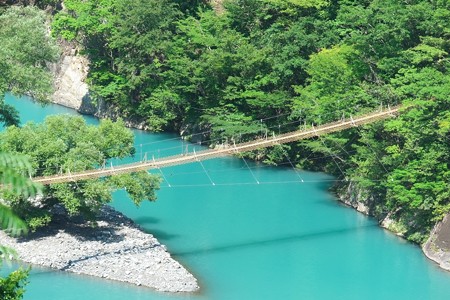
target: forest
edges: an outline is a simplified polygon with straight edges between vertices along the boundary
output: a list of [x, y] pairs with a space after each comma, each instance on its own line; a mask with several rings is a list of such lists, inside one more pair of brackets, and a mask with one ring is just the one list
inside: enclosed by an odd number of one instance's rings
[[181, 132], [188, 138], [190, 134], [205, 132], [203, 139], [213, 144], [247, 140], [263, 135], [293, 130], [304, 124], [318, 124], [336, 120], [342, 117], [374, 110], [381, 105], [409, 104], [410, 108], [394, 120], [354, 129], [321, 138], [249, 153], [249, 157], [271, 164], [286, 165], [288, 159], [301, 168], [326, 171], [337, 176], [336, 191], [349, 191], [369, 206], [371, 214], [380, 219], [388, 216], [397, 221], [394, 229], [416, 243], [424, 242], [432, 226], [450, 211], [449, 185], [450, 123], [449, 98], [450, 2], [429, 0], [402, 1], [392, 0], [365, 1], [289, 0], [231, 0], [223, 2], [162, 0], [104, 0], [96, 1], [65, 0], [65, 10], [55, 11], [52, 26], [54, 36], [79, 44], [91, 62], [88, 80], [94, 100], [101, 98], [120, 108], [123, 116], [141, 119], [154, 131], [165, 130]]

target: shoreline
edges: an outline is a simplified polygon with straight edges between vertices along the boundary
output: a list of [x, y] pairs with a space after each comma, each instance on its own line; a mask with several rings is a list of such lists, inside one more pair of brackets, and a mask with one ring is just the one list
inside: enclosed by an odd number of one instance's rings
[[[422, 245], [414, 243], [405, 239], [402, 232], [395, 231], [395, 221], [391, 219], [389, 215], [383, 219], [378, 221], [380, 227], [403, 239], [412, 244], [419, 246], [426, 257], [437, 265], [442, 270], [450, 272], [450, 213], [448, 213], [442, 221], [438, 222], [430, 233], [430, 235], [426, 242]], [[343, 205], [353, 209], [359, 213], [374, 217], [370, 213], [370, 208], [365, 204], [357, 200], [357, 197], [350, 197], [344, 194], [336, 193], [337, 200]]]
[[23, 262], [44, 267], [123, 282], [150, 288], [160, 292], [180, 293], [184, 292], [191, 293], [200, 291], [197, 279], [168, 253], [166, 247], [150, 234], [146, 233], [128, 217], [108, 206], [101, 207], [96, 227], [89, 226], [84, 222], [74, 219], [69, 219], [62, 214], [58, 214], [50, 225], [24, 237], [14, 238], [8, 236], [1, 230], [0, 239], [3, 245], [14, 248], [18, 255], [18, 259]]

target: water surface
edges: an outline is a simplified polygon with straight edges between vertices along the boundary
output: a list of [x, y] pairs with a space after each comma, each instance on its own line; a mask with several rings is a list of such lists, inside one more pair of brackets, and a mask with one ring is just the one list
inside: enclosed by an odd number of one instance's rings
[[[170, 252], [200, 280], [201, 292], [193, 295], [171, 295], [158, 293], [148, 289], [85, 276], [71, 274], [34, 267], [25, 298], [30, 300], [75, 299], [91, 300], [195, 299], [386, 299], [450, 299], [450, 276], [424, 257], [419, 248], [379, 228], [375, 221], [339, 204], [328, 191], [333, 178], [322, 173], [298, 172], [288, 168], [275, 168], [248, 162], [250, 170], [242, 159], [230, 157], [162, 169], [162, 173], [155, 171], [165, 178], [155, 203], [145, 203], [139, 208], [134, 206], [123, 191], [115, 192], [113, 205], [154, 235], [167, 246]], [[156, 157], [180, 153], [186, 146], [173, 134], [152, 134], [135, 130], [137, 155], [132, 160], [138, 160], [147, 153]], [[27, 100], [18, 101], [9, 96], [7, 101], [20, 109], [22, 121], [42, 122], [46, 115], [63, 113], [76, 114], [73, 110], [54, 105], [43, 107]], [[96, 125], [97, 119], [88, 117], [88, 122]]]

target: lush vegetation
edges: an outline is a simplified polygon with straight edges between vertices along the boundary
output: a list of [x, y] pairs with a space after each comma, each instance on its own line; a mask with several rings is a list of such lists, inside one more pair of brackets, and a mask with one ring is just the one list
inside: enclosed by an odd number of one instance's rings
[[[125, 188], [137, 206], [144, 199], [155, 200], [154, 190], [158, 187], [159, 179], [145, 172], [112, 177], [104, 180], [88, 180], [74, 184], [56, 184], [44, 188], [31, 182], [28, 177], [54, 174], [58, 172], [77, 171], [100, 166], [107, 160], [113, 157], [125, 157], [134, 153], [132, 133], [120, 122], [103, 121], [98, 127], [86, 125], [82, 118], [58, 117], [48, 118], [44, 124], [38, 125], [30, 123], [19, 129], [19, 117], [14, 108], [3, 101], [6, 91], [18, 96], [27, 95], [42, 103], [47, 102], [52, 92], [52, 78], [48, 65], [57, 59], [58, 49], [54, 40], [49, 36], [47, 14], [29, 5], [28, 7], [12, 7], [0, 10], [0, 104], [0, 125], [10, 126], [0, 135], [0, 228], [11, 235], [17, 235], [27, 231], [30, 226], [33, 230], [50, 222], [55, 206], [63, 207], [69, 215], [82, 215], [88, 219], [93, 219], [100, 206], [110, 201], [112, 190]], [[22, 299], [28, 271], [19, 269], [0, 279], [0, 299]], [[0, 245], [0, 259], [14, 255], [14, 250]], [[56, 3], [56, 1], [37, 1], [42, 6]]]
[[[4, 132], [0, 133], [0, 151], [12, 153], [26, 153], [32, 167], [31, 176], [42, 176], [54, 174], [74, 172], [101, 167], [111, 158], [121, 158], [132, 155], [134, 151], [133, 143], [134, 137], [131, 131], [126, 129], [122, 121], [114, 122], [107, 120], [102, 120], [99, 126], [88, 126], [82, 117], [55, 116], [47, 118], [43, 124], [37, 124], [29, 123], [21, 128], [10, 126]], [[47, 224], [50, 220], [55, 205], [60, 205], [71, 215], [82, 215], [89, 219], [94, 219], [96, 214], [102, 205], [112, 201], [111, 193], [117, 189], [126, 189], [132, 200], [138, 205], [145, 199], [152, 200], [156, 199], [154, 191], [159, 186], [159, 179], [155, 175], [151, 175], [146, 172], [136, 173], [112, 176], [104, 179], [94, 179], [71, 183], [55, 184], [44, 187], [43, 196], [30, 202], [26, 197], [6, 191], [0, 194], [10, 207], [26, 220], [33, 229]]]
[[[5, 92], [10, 92], [16, 95], [28, 95], [45, 104], [52, 92], [52, 77], [49, 71], [49, 63], [54, 62], [58, 53], [56, 43], [49, 35], [47, 17], [43, 12], [33, 7], [12, 7], [0, 12], [0, 39], [2, 43], [0, 50], [0, 123], [7, 125], [13, 125], [0, 134], [0, 151], [12, 154], [14, 158], [24, 153], [31, 163], [31, 170], [27, 164], [14, 165], [14, 172], [0, 161], [0, 176], [6, 185], [20, 183], [16, 175], [35, 176], [49, 175], [61, 172], [74, 172], [101, 166], [109, 159], [115, 157], [121, 158], [134, 154], [133, 135], [121, 122], [104, 121], [97, 127], [86, 125], [82, 118], [58, 117], [48, 118], [43, 125], [27, 124], [22, 128], [16, 127], [19, 122], [17, 112], [3, 101]], [[62, 205], [71, 216], [81, 214], [90, 219], [94, 218], [101, 205], [111, 200], [111, 192], [115, 189], [126, 188], [133, 201], [138, 205], [143, 199], [155, 200], [154, 190], [158, 185], [158, 178], [145, 172], [112, 177], [104, 180], [89, 180], [74, 184], [57, 184], [44, 188], [41, 196], [34, 201], [28, 201], [29, 194], [17, 189], [4, 189], [0, 191], [0, 197], [6, 205], [27, 221], [28, 225], [34, 229], [50, 222], [53, 207], [57, 204]]]
[[[31, 165], [25, 157], [21, 156], [13, 155], [0, 152], [0, 189], [5, 190], [5, 189], [26, 197], [33, 196], [41, 192], [41, 187], [35, 184], [18, 172], [21, 169], [31, 172]], [[18, 300], [23, 298], [24, 290], [24, 286], [27, 284], [28, 270], [18, 269], [13, 272], [4, 278], [0, 277], [0, 299]], [[12, 211], [11, 207], [7, 206], [3, 203], [0, 203], [0, 229], [5, 230], [9, 235], [17, 236], [27, 232], [28, 228], [24, 222]], [[8, 259], [15, 256], [15, 251], [0, 244], [0, 268], [3, 258]]]
[[19, 270], [14, 271], [5, 278], [0, 277], [0, 295], [1, 299], [6, 300], [19, 300], [23, 299], [23, 296], [25, 292], [24, 286], [27, 284], [28, 270], [19, 269]]
[[448, 92], [450, 88], [449, 66], [450, 6], [449, 1], [415, 0], [406, 2], [395, 0], [368, 1], [294, 0], [230, 0], [224, 2], [225, 12], [217, 13], [203, 1], [150, 0], [146, 1], [116, 0], [66, 0], [66, 10], [56, 14], [53, 25], [55, 35], [80, 42], [92, 62], [89, 79], [93, 95], [121, 108], [125, 117], [133, 116], [145, 120], [153, 130], [186, 130], [192, 132], [208, 130], [210, 139], [240, 140], [280, 130], [291, 130], [303, 123], [319, 123], [339, 119], [342, 115], [372, 110], [382, 104], [413, 103], [413, 107], [395, 120], [274, 149], [251, 154], [272, 163], [282, 163], [288, 156], [301, 167], [326, 170], [344, 179], [342, 186], [351, 185], [354, 192], [367, 196], [372, 212], [382, 219], [387, 214], [404, 225], [406, 237], [418, 242], [423, 241], [432, 225], [450, 210], [449, 180], [450, 118]]
[[19, 122], [19, 116], [13, 107], [4, 103], [4, 93], [10, 92], [16, 95], [28, 95], [41, 102], [47, 101], [52, 89], [52, 78], [48, 68], [48, 63], [56, 60], [58, 51], [56, 44], [48, 35], [45, 23], [47, 19], [43, 12], [31, 7], [12, 7], [2, 12], [0, 9], [0, 39], [1, 43], [0, 52], [0, 122], [9, 125], [17, 125]]
[[[98, 127], [87, 126], [81, 118], [55, 117], [47, 119], [42, 125], [28, 124], [22, 128], [16, 127], [19, 123], [19, 116], [13, 107], [4, 103], [4, 96], [7, 91], [17, 95], [28, 95], [41, 102], [46, 103], [52, 91], [52, 78], [47, 65], [57, 59], [57, 47], [55, 42], [49, 37], [46, 26], [47, 17], [44, 13], [32, 7], [13, 7], [0, 12], [0, 40], [2, 45], [0, 50], [0, 125], [12, 125], [0, 134], [0, 228], [11, 235], [17, 235], [27, 231], [29, 225], [33, 230], [50, 222], [54, 206], [59, 204], [71, 215], [82, 215], [92, 220], [100, 206], [111, 200], [111, 192], [115, 189], [126, 188], [133, 201], [138, 204], [144, 199], [155, 200], [154, 190], [158, 187], [159, 179], [146, 173], [139, 173], [113, 177], [103, 180], [88, 180], [75, 184], [58, 184], [43, 188], [31, 182], [27, 177], [54, 174], [61, 171], [78, 171], [99, 166], [108, 159], [114, 157], [123, 157], [134, 153], [132, 133], [120, 122], [103, 121]], [[20, 269], [13, 272], [4, 278], [0, 278], [0, 299], [22, 299], [28, 271]], [[0, 259], [14, 255], [14, 250], [0, 245]]]

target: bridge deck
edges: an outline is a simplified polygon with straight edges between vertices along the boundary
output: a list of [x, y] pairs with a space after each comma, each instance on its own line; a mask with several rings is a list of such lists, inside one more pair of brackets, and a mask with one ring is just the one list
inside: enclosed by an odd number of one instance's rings
[[295, 131], [275, 136], [270, 138], [260, 139], [234, 145], [230, 147], [222, 149], [211, 149], [179, 155], [171, 156], [155, 160], [121, 165], [116, 167], [97, 169], [68, 174], [63, 174], [33, 178], [32, 181], [46, 185], [50, 184], [85, 180], [85, 179], [109, 176], [117, 174], [128, 173], [177, 165], [234, 154], [291, 142], [316, 136], [322, 135], [347, 129], [352, 127], [370, 123], [391, 117], [397, 114], [400, 108], [398, 105], [397, 107], [387, 109], [356, 117], [352, 119], [348, 119], [302, 130]]

